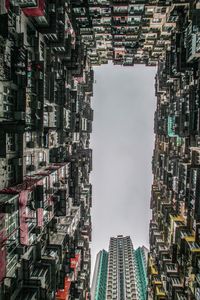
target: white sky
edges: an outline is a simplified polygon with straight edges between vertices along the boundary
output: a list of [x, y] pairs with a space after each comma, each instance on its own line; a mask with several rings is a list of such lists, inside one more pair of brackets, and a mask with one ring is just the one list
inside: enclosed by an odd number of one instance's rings
[[111, 63], [107, 65], [95, 68], [95, 73], [94, 96], [92, 100], [92, 106], [94, 110], [94, 114], [93, 131], [91, 137], [91, 147], [93, 150], [93, 169], [91, 177], [93, 189], [92, 228], [93, 228], [92, 239], [92, 270], [94, 265], [96, 254], [102, 249], [108, 249], [109, 237], [121, 234], [131, 236], [135, 248], [144, 245], [148, 248], [148, 231], [150, 215], [150, 196], [152, 180], [151, 164], [154, 142], [154, 135], [153, 131], [154, 121], [154, 114], [156, 102], [154, 94], [154, 80], [156, 68], [148, 67], [141, 65], [136, 65], [132, 67], [113, 66]]

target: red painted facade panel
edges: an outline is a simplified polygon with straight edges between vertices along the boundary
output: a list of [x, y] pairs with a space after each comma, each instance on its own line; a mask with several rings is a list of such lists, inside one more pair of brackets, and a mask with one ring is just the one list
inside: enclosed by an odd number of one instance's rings
[[5, 0], [5, 6], [7, 10], [10, 8], [10, 0]]
[[36, 17], [40, 16], [44, 16], [45, 2], [45, 0], [38, 0], [38, 4], [37, 7], [31, 8], [24, 8], [22, 9], [25, 15], [28, 16]]
[[75, 258], [71, 258], [70, 261], [70, 266], [71, 268], [76, 269], [78, 266], [80, 262], [80, 254], [75, 254]]
[[76, 255], [75, 253], [75, 258], [71, 258], [70, 261], [70, 266], [73, 270], [74, 268], [74, 278], [76, 281], [80, 265], [81, 257], [81, 256], [78, 252]]
[[38, 227], [42, 227], [44, 225], [43, 218], [43, 208], [38, 208], [37, 211], [37, 225]]
[[65, 281], [64, 288], [63, 290], [58, 290], [56, 294], [56, 300], [68, 300], [69, 298], [70, 287], [71, 285], [71, 281], [69, 277], [65, 277]]
[[26, 208], [28, 196], [28, 190], [24, 190], [26, 191], [21, 191], [19, 195], [19, 211], [20, 229], [20, 243], [23, 245], [28, 245], [28, 225], [26, 221], [27, 218], [26, 213]]

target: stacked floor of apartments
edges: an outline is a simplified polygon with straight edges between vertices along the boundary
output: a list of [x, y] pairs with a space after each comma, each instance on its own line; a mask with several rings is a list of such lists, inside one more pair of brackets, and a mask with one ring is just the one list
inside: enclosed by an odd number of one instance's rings
[[92, 65], [100, 65], [112, 60], [114, 64], [132, 66], [136, 63], [143, 63], [149, 66], [158, 64], [155, 88], [157, 99], [157, 107], [155, 115], [155, 146], [152, 164], [154, 177], [151, 200], [152, 216], [150, 227], [150, 251], [148, 263], [149, 299], [161, 300], [200, 299], [200, 132], [199, 68], [200, 46], [200, 2], [196, 0], [111, 0], [0, 0], [0, 202], [0, 299], [6, 300], [81, 299], [90, 299], [90, 258], [91, 224], [90, 209], [92, 202], [92, 189], [89, 179], [89, 175], [92, 168], [92, 152], [90, 148], [90, 134], [92, 130], [93, 112], [91, 108], [91, 98], [93, 94], [93, 74]]

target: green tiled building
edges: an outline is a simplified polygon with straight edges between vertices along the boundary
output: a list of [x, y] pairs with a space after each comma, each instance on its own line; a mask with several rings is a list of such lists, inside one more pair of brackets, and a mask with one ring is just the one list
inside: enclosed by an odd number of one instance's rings
[[106, 288], [107, 276], [108, 256], [108, 252], [104, 250], [101, 250], [97, 255], [95, 266], [94, 274], [93, 278], [92, 287], [92, 299], [97, 300], [105, 300], [106, 298]]
[[140, 247], [135, 250], [134, 251], [135, 266], [136, 274], [136, 278], [138, 295], [138, 299], [141, 300], [146, 300], [146, 296], [147, 282], [148, 284], [147, 277], [147, 258], [148, 250], [143, 246], [144, 247]]
[[143, 246], [134, 250], [130, 236], [125, 237], [120, 235], [115, 238], [113, 236], [110, 240], [109, 251], [102, 250], [97, 254], [91, 291], [91, 300], [107, 300], [111, 299], [122, 300], [146, 300], [147, 290], [147, 258], [148, 250]]

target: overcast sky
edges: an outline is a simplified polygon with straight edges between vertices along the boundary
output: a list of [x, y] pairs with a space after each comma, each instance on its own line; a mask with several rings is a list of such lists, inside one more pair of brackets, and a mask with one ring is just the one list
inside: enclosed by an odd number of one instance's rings
[[149, 209], [151, 185], [152, 181], [151, 163], [154, 141], [153, 124], [155, 107], [156, 103], [154, 93], [154, 80], [156, 69], [151, 67], [146, 67], [142, 65], [136, 65], [133, 67], [128, 67], [114, 66], [111, 64], [95, 68], [95, 73], [94, 96], [92, 100], [92, 104], [94, 111], [93, 131], [91, 137], [91, 146], [93, 149], [93, 169], [91, 177], [93, 189], [92, 228], [93, 228], [92, 239], [92, 254], [93, 266], [97, 252], [103, 249], [108, 249], [109, 237], [121, 234], [131, 236], [135, 248], [144, 245], [148, 247], [148, 231], [150, 215], [150, 209]]

